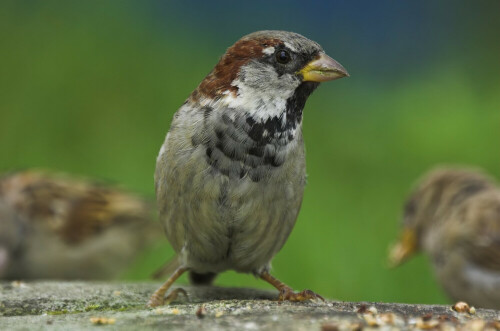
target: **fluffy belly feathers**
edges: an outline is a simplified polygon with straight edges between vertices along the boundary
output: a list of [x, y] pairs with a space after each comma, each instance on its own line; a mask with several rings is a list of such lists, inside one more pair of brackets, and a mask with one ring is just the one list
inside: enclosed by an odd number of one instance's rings
[[[156, 180], [157, 184], [157, 197], [161, 202], [160, 219], [165, 229], [168, 239], [185, 265], [199, 272], [219, 272], [230, 269], [242, 272], [257, 272], [267, 268], [272, 258], [282, 247], [295, 223], [300, 208], [305, 180], [305, 163], [295, 160], [302, 153], [292, 153], [289, 159], [280, 167], [269, 167], [270, 176], [257, 182], [246, 176], [231, 179], [206, 162], [206, 152], [201, 145], [181, 153], [170, 154], [166, 152], [159, 156], [158, 163], [165, 162], [167, 157], [175, 157], [177, 161], [173, 167], [157, 166]], [[283, 178], [293, 178], [287, 181]]]

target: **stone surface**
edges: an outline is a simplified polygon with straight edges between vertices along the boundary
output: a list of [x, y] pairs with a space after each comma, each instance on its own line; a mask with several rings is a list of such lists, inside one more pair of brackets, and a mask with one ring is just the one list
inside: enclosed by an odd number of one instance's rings
[[453, 311], [450, 306], [339, 302], [334, 301], [298, 303], [276, 302], [277, 292], [251, 289], [207, 287], [182, 287], [188, 292], [188, 298], [181, 296], [168, 306], [152, 309], [144, 307], [148, 297], [160, 284], [155, 283], [52, 282], [10, 283], [0, 283], [0, 330], [34, 330], [39, 329], [62, 330], [84, 330], [98, 327], [98, 323], [104, 323], [100, 327], [110, 329], [128, 330], [165, 328], [171, 330], [179, 329], [188, 330], [217, 330], [226, 329], [249, 330], [344, 330], [376, 328], [380, 330], [425, 328], [440, 327], [475, 329], [500, 327], [497, 323], [499, 312], [492, 310], [476, 309], [475, 313], [460, 313]]

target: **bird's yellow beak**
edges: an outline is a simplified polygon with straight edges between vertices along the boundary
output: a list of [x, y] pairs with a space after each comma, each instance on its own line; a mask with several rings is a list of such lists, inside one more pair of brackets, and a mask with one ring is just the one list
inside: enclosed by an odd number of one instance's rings
[[410, 258], [417, 250], [417, 240], [415, 231], [412, 229], [404, 229], [400, 236], [399, 240], [390, 250], [388, 260], [390, 267], [395, 267], [400, 265]]
[[303, 81], [322, 82], [333, 80], [345, 77], [349, 77], [349, 75], [345, 68], [339, 63], [324, 53], [320, 53], [319, 57], [311, 61], [304, 66], [298, 73], [303, 76]]

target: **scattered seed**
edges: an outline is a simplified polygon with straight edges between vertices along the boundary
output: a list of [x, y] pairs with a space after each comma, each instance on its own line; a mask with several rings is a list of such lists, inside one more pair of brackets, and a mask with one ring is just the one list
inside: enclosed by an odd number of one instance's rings
[[458, 323], [458, 319], [456, 317], [448, 315], [441, 315], [437, 317], [438, 320], [442, 322], [447, 322]]
[[379, 318], [381, 322], [387, 325], [394, 325], [395, 323], [396, 317], [394, 313], [384, 313], [379, 315]]
[[215, 317], [218, 318], [222, 316], [224, 314], [223, 311], [218, 311], [215, 313]]
[[432, 313], [427, 313], [429, 314], [426, 314], [421, 317], [423, 321], [428, 321], [432, 319], [433, 315]]
[[480, 331], [485, 330], [486, 322], [483, 320], [479, 319], [476, 319], [469, 321], [463, 325], [463, 330], [476, 331]]
[[426, 330], [433, 329], [435, 328], [439, 325], [439, 321], [435, 320], [429, 320], [425, 321], [421, 318], [418, 318], [415, 325], [418, 328]]
[[160, 307], [158, 308], [157, 308], [154, 310], [155, 314], [164, 314], [165, 312], [165, 308]]
[[367, 310], [367, 306], [366, 304], [362, 304], [358, 307], [357, 312], [357, 313], [362, 314], [366, 312]]
[[378, 313], [378, 312], [376, 308], [377, 307], [371, 306], [367, 309], [367, 313], [368, 312], [373, 315], [379, 314]]
[[206, 310], [204, 305], [202, 305], [197, 309], [196, 314], [196, 316], [201, 319], [205, 317], [206, 313]]
[[496, 320], [498, 321], [490, 321], [485, 325], [485, 329], [488, 330], [492, 329], [496, 330], [500, 330], [500, 321]]
[[115, 320], [116, 321], [114, 318], [98, 317], [93, 317], [89, 319], [93, 324], [98, 325], [110, 325], [115, 324]]
[[350, 329], [353, 331], [362, 331], [364, 327], [363, 323], [357, 322], [359, 323], [355, 323], [350, 325]]
[[321, 329], [323, 331], [338, 331], [339, 329], [338, 325], [336, 323], [330, 322], [328, 323], [326, 323], [322, 324]]
[[462, 301], [455, 303], [455, 305], [451, 308], [457, 312], [462, 313], [468, 313], [470, 310], [470, 306], [465, 302]]
[[17, 280], [11, 282], [11, 286], [15, 288], [24, 288], [28, 286], [23, 282], [18, 280]]
[[367, 325], [373, 327], [378, 327], [379, 325], [378, 321], [376, 317], [373, 316], [375, 315], [369, 314], [363, 314], [363, 317]]

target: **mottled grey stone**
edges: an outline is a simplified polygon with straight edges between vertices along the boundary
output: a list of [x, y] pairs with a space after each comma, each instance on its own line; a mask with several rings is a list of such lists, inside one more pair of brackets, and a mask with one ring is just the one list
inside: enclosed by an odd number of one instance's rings
[[[278, 330], [346, 330], [356, 327], [366, 328], [370, 324], [376, 323], [380, 330], [410, 329], [422, 323], [444, 323], [452, 327], [469, 323], [493, 323], [499, 318], [499, 313], [493, 310], [477, 309], [475, 314], [454, 312], [450, 306], [434, 305], [412, 305], [408, 304], [339, 302], [335, 301], [298, 303], [276, 302], [277, 292], [252, 289], [209, 287], [182, 287], [188, 292], [188, 298], [181, 296], [168, 306], [152, 309], [144, 307], [148, 297], [160, 284], [155, 283], [54, 282], [9, 283], [0, 283], [0, 330], [35, 330], [39, 329], [62, 330], [84, 330], [96, 327], [91, 318], [101, 317], [114, 319], [114, 324], [101, 327], [108, 329], [133, 330], [145, 330], [161, 328], [191, 330], [217, 330], [226, 329], [249, 330], [259, 329]], [[203, 305], [205, 312], [201, 318], [197, 312]]]

